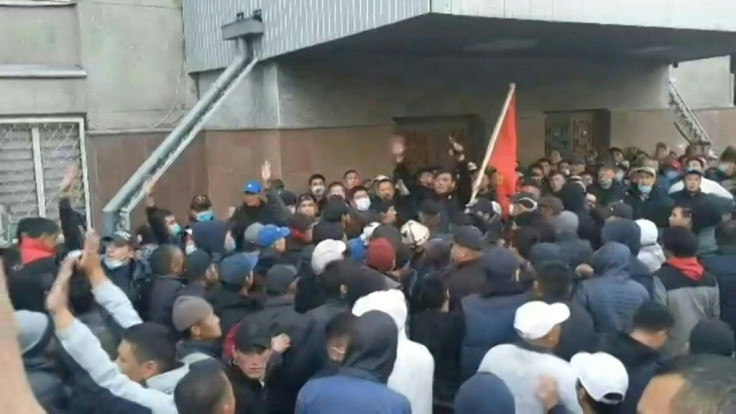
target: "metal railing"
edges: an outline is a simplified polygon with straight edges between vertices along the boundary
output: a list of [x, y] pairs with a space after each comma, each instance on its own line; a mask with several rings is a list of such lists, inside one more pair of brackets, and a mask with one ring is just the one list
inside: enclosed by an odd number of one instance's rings
[[104, 226], [106, 234], [111, 234], [120, 229], [131, 230], [130, 214], [144, 196], [143, 189], [146, 182], [160, 178], [178, 158], [202, 129], [209, 118], [221, 105], [227, 97], [235, 88], [252, 70], [258, 61], [253, 54], [252, 40], [263, 33], [263, 26], [259, 14], [247, 20], [240, 14], [234, 23], [223, 26], [223, 35], [226, 41], [232, 39], [237, 41], [240, 53], [220, 75], [214, 83], [185, 116], [177, 126], [142, 164], [104, 208], [105, 222]]
[[696, 115], [684, 99], [675, 85], [674, 80], [670, 79], [668, 85], [669, 107], [673, 116], [673, 123], [682, 136], [691, 144], [708, 144], [711, 142], [708, 134], [700, 123]]

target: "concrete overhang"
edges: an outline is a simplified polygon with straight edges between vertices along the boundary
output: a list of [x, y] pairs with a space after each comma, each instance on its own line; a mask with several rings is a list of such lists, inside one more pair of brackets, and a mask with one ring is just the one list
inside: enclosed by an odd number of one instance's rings
[[291, 56], [381, 55], [449, 57], [530, 58], [568, 58], [606, 60], [630, 59], [664, 63], [671, 63], [725, 55], [736, 54], [736, 32], [568, 22], [555, 22], [540, 20], [525, 20], [433, 13], [420, 16], [291, 52]]

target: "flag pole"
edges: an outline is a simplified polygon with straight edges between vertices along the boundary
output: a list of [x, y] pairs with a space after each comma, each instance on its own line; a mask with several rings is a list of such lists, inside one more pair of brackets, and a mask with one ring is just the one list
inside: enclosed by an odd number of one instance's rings
[[503, 107], [496, 123], [487, 148], [482, 164], [479, 165], [479, 173], [473, 185], [472, 195], [468, 205], [472, 205], [476, 199], [482, 179], [484, 170], [486, 169], [489, 161], [505, 117], [507, 113], [510, 103], [512, 97], [515, 92], [516, 84], [511, 82], [509, 86], [509, 91], [505, 100]]

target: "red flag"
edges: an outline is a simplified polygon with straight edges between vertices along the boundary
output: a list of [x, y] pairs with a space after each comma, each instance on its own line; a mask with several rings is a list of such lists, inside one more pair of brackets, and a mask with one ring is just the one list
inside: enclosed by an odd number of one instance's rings
[[[512, 83], [503, 108], [488, 145], [483, 165], [496, 168], [498, 180], [497, 195], [497, 200], [501, 206], [505, 215], [509, 215], [509, 197], [516, 193], [517, 177], [516, 169], [517, 157], [517, 133], [516, 112], [515, 85]], [[472, 200], [474, 200], [480, 184], [479, 176], [474, 189]]]
[[517, 160], [517, 137], [516, 106], [515, 91], [511, 90], [509, 103], [502, 117], [500, 129], [494, 146], [492, 150], [488, 165], [496, 168], [498, 180], [497, 195], [497, 200], [501, 206], [505, 215], [509, 215], [509, 198], [516, 192], [517, 176], [516, 168]]

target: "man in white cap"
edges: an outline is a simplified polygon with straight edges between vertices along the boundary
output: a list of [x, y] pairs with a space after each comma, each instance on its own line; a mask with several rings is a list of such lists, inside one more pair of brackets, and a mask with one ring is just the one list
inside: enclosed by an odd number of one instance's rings
[[576, 387], [577, 377], [570, 364], [552, 353], [558, 344], [561, 330], [561, 324], [569, 318], [570, 314], [569, 308], [563, 303], [548, 304], [540, 301], [530, 301], [518, 308], [515, 314], [514, 327], [521, 339], [520, 343], [499, 345], [488, 351], [480, 364], [478, 372], [488, 372], [496, 375], [502, 379], [513, 393], [517, 413], [545, 413], [544, 404], [536, 397], [536, 387], [544, 376], [552, 377], [558, 384], [560, 403], [568, 413], [583, 414], [578, 401]]
[[577, 376], [577, 381], [578, 400], [584, 414], [605, 414], [613, 412], [614, 408], [623, 401], [627, 391], [629, 381], [626, 369], [621, 361], [609, 354], [601, 352], [593, 354], [582, 352], [573, 356], [570, 363]]

